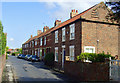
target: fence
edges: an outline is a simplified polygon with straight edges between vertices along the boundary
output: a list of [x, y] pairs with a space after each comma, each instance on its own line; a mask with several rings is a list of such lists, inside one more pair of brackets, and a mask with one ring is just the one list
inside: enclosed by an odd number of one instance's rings
[[2, 55], [1, 57], [0, 55], [0, 83], [1, 83], [2, 79], [2, 74], [6, 60], [6, 55]]
[[109, 76], [110, 74], [110, 79], [114, 81], [120, 81], [120, 60], [111, 60], [111, 57], [110, 59], [110, 72]]

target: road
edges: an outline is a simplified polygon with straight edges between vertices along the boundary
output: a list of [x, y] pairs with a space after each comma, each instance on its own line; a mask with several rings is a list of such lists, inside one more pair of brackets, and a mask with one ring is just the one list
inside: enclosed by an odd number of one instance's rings
[[32, 62], [21, 59], [16, 58], [18, 57], [13, 56], [9, 56], [7, 61], [7, 65], [8, 64], [12, 66], [15, 77], [17, 80], [17, 81], [21, 82], [19, 81], [33, 81], [31, 82], [36, 81], [42, 82], [40, 81], [51, 82], [49, 81], [54, 82], [60, 82], [64, 83], [63, 82], [67, 83], [70, 79], [68, 78], [63, 74], [53, 71], [53, 70], [46, 67], [43, 62]]

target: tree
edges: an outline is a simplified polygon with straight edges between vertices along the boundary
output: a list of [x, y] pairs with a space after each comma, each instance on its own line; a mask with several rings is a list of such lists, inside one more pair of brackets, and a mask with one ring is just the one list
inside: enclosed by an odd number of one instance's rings
[[19, 54], [22, 54], [22, 48], [19, 49]]
[[9, 47], [7, 45], [6, 47], [6, 51], [8, 51]]
[[106, 2], [106, 5], [111, 7], [112, 12], [109, 13], [107, 17], [107, 18], [111, 18], [109, 19], [113, 21], [118, 21], [116, 22], [120, 23], [120, 1], [118, 2]]
[[3, 27], [1, 21], [0, 22], [0, 55], [4, 54], [5, 53], [6, 43], [6, 35], [7, 34], [3, 33]]

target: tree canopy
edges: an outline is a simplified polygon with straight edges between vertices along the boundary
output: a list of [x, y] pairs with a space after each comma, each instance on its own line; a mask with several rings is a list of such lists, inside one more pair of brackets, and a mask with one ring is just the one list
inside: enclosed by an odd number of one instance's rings
[[1, 21], [0, 22], [0, 55], [4, 54], [5, 53], [6, 43], [6, 35], [7, 34], [3, 33], [3, 27]]
[[112, 11], [113, 12], [110, 12], [108, 16], [110, 17], [110, 20], [117, 21], [119, 24], [120, 22], [120, 1], [118, 2], [106, 2], [106, 5], [109, 6], [110, 6], [110, 7]]

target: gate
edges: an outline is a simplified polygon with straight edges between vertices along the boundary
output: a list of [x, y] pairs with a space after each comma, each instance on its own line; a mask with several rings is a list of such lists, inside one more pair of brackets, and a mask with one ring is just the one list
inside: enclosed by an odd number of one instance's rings
[[111, 60], [111, 56], [110, 58], [110, 69], [109, 73], [111, 73], [109, 75], [111, 80], [115, 81], [119, 81], [120, 79], [120, 60]]

